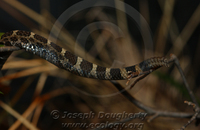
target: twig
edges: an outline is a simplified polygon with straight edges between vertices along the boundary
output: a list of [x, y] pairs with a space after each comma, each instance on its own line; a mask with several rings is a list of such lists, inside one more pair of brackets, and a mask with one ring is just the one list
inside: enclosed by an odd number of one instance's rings
[[[183, 118], [190, 118], [194, 116], [192, 115], [194, 114], [190, 113], [174, 112], [162, 111], [154, 109], [145, 105], [136, 99], [131, 95], [119, 84], [115, 81], [111, 81], [113, 84], [129, 101], [139, 108], [143, 110], [147, 113], [148, 116], [152, 115], [153, 116], [149, 118], [148, 121], [149, 122], [158, 117], [166, 117]], [[111, 123], [123, 123], [128, 122], [134, 119], [132, 118], [127, 118], [120, 121], [114, 122]], [[93, 130], [99, 130], [104, 129], [106, 128], [97, 128]], [[196, 116], [196, 118], [200, 119], [200, 116]], [[173, 59], [172, 59], [168, 61], [170, 62], [171, 63]]]
[[5, 47], [0, 47], [0, 70], [1, 70], [4, 64], [10, 55], [11, 55], [12, 51], [19, 50], [19, 48], [18, 47], [10, 46], [3, 46]]
[[195, 113], [188, 122], [189, 123], [187, 123], [183, 126], [182, 126], [180, 130], [183, 130], [196, 119], [200, 111], [200, 108], [195, 104], [191, 102], [186, 101], [183, 103], [189, 104], [187, 105], [193, 106], [193, 108], [195, 112]]
[[0, 55], [0, 70], [1, 70], [4, 64], [10, 55], [11, 55], [12, 51], [7, 51], [9, 52], [1, 52]]
[[[138, 78], [131, 84], [130, 89], [134, 87], [134, 85], [142, 79], [149, 75], [151, 73], [161, 67], [158, 67], [156, 68], [151, 71], [149, 71], [149, 73], [143, 75]], [[167, 61], [167, 64], [172, 63], [174, 60], [172, 57]]]
[[146, 74], [145, 74], [136, 79], [132, 84], [131, 83], [130, 89], [134, 87], [134, 85], [142, 79], [149, 75], [150, 73]]
[[0, 52], [6, 52], [13, 51], [20, 50], [20, 48], [13, 46], [3, 46], [5, 47], [0, 47]]
[[[183, 72], [180, 66], [180, 64], [177, 58], [174, 54], [171, 54], [170, 57], [169, 61], [168, 59], [168, 64], [174, 62], [179, 71], [184, 82], [186, 88], [193, 102], [197, 105], [198, 105], [199, 108], [198, 102], [197, 102], [195, 97], [187, 82]], [[135, 80], [133, 84], [132, 84], [130, 88], [131, 88], [140, 80], [146, 77], [148, 74], [146, 74], [142, 76]], [[152, 72], [156, 70], [157, 69], [159, 68], [156, 68], [156, 69], [152, 71]]]
[[[172, 54], [169, 56], [171, 57], [169, 61], [168, 60], [168, 64], [174, 62], [178, 69], [183, 79], [185, 85], [188, 91], [191, 98], [194, 103], [189, 102], [185, 102], [189, 105], [193, 105], [194, 109], [195, 109], [195, 113], [194, 115], [185, 113], [179, 113], [173, 112], [161, 111], [155, 110], [147, 106], [146, 106], [137, 100], [125, 90], [124, 89], [121, 85], [114, 81], [111, 81], [119, 91], [121, 91], [124, 96], [135, 105], [139, 108], [143, 110], [149, 114], [147, 115], [153, 115], [152, 117], [148, 119], [148, 123], [149, 122], [156, 118], [160, 116], [171, 117], [191, 117], [191, 118], [188, 122], [188, 123], [183, 126], [182, 126], [181, 130], [183, 130], [193, 121], [197, 118], [200, 111], [199, 105], [198, 104], [193, 93], [189, 87], [189, 86], [184, 75], [182, 70], [180, 66], [180, 64], [176, 56]], [[19, 48], [17, 47], [1, 47], [0, 50], [1, 54], [5, 53], [8, 55], [2, 56], [1, 55], [1, 59], [4, 63], [4, 60], [8, 58], [12, 51], [19, 50]], [[152, 73], [150, 72], [147, 74], [145, 74], [140, 77], [134, 81], [130, 88], [131, 88], [140, 80], [144, 78], [149, 74]], [[119, 122], [127, 122], [133, 119], [129, 118], [128, 118], [121, 121]], [[161, 67], [159, 67], [155, 69], [152, 72], [155, 70], [159, 68]]]
[[170, 56], [171, 58], [174, 62], [180, 73], [186, 88], [193, 102], [199, 107], [198, 102], [197, 102], [195, 97], [187, 82], [183, 72], [180, 66], [180, 64], [177, 58], [174, 54], [171, 54]]
[[[162, 116], [165, 117], [183, 118], [191, 118], [186, 125], [185, 125], [180, 129], [183, 130], [192, 122], [192, 121], [196, 119], [200, 119], [200, 116], [198, 116], [200, 109], [197, 104], [196, 100], [193, 93], [190, 89], [184, 75], [179, 63], [178, 59], [177, 58], [174, 54], [171, 54], [170, 57], [169, 61], [168, 59], [168, 64], [174, 62], [176, 65], [184, 81], [184, 83], [189, 93], [191, 98], [196, 104], [189, 102], [184, 102], [187, 103], [189, 105], [193, 105], [193, 106], [195, 110], [195, 114], [188, 113], [174, 112], [162, 111], [154, 109], [145, 105], [137, 100], [131, 95], [119, 84], [115, 81], [111, 81], [116, 88], [130, 101], [136, 106], [141, 109], [145, 111], [149, 116], [151, 115], [153, 116], [148, 119], [148, 122], [152, 121], [152, 120]], [[132, 87], [140, 80], [147, 76], [149, 74], [145, 74], [134, 81], [134, 83], [130, 86]], [[122, 122], [127, 122], [132, 120], [134, 119], [128, 118], [125, 119], [120, 121], [120, 124]], [[119, 123], [119, 122], [113, 122], [115, 123]], [[94, 129], [97, 130], [99, 129]]]
[[[162, 111], [156, 110], [152, 108], [145, 105], [136, 99], [125, 90], [121, 85], [114, 81], [112, 81], [112, 82], [119, 91], [121, 91], [124, 96], [136, 106], [141, 109], [148, 113], [148, 115], [158, 115], [155, 117], [161, 116], [168, 117], [183, 118], [189, 118], [193, 116], [193, 114], [192, 113], [188, 113], [174, 112]], [[200, 118], [199, 116], [198, 118]]]
[[115, 81], [111, 81], [116, 88], [121, 92], [122, 92], [123, 95], [130, 101], [139, 108], [147, 112], [148, 111], [150, 113], [154, 113], [154, 110], [151, 108], [146, 106], [137, 100], [131, 95], [119, 84]]

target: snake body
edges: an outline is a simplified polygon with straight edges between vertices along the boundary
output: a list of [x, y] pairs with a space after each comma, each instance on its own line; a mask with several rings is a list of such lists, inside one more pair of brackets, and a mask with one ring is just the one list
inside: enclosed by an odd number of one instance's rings
[[163, 57], [154, 57], [150, 59], [145, 60], [142, 62], [138, 64], [132, 66], [121, 68], [111, 68], [103, 67], [93, 63], [87, 61], [82, 58], [75, 55], [61, 47], [43, 37], [32, 32], [16, 30], [17, 31], [13, 31], [7, 32], [1, 37], [0, 44], [4, 44], [6, 46], [14, 46], [19, 48], [20, 49], [24, 49], [28, 52], [30, 52], [50, 62], [58, 67], [66, 70], [70, 72], [83, 77], [99, 79], [104, 80], [118, 80], [129, 79], [137, 76], [149, 71], [153, 70], [162, 66], [167, 65], [167, 60]]

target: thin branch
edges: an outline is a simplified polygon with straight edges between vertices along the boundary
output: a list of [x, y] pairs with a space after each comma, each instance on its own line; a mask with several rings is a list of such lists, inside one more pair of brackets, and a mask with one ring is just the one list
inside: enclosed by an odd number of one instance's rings
[[[188, 123], [184, 125], [181, 129], [182, 130], [184, 130], [191, 122], [197, 118], [199, 118], [198, 115], [200, 111], [199, 105], [198, 104], [193, 93], [190, 88], [187, 82], [182, 70], [180, 66], [180, 64], [176, 56], [172, 54], [169, 56], [171, 57], [169, 61], [168, 60], [168, 64], [174, 62], [178, 69], [181, 75], [185, 85], [192, 100], [195, 104], [196, 105], [192, 104], [195, 110], [195, 114], [182, 113], [172, 112], [162, 111], [156, 110], [145, 105], [137, 100], [125, 90], [124, 89], [121, 85], [114, 81], [111, 81], [119, 91], [121, 91], [124, 96], [135, 105], [139, 108], [143, 110], [149, 114], [147, 115], [154, 115], [148, 120], [149, 122], [156, 118], [160, 116], [171, 117], [177, 117], [181, 118], [185, 117], [186, 118], [191, 117], [191, 118], [188, 122]], [[1, 49], [0, 47], [0, 52], [4, 52], [2, 54], [6, 52], [6, 53], [11, 52], [17, 50], [19, 50], [19, 48], [15, 47], [2, 47]], [[146, 77], [147, 75], [151, 73], [151, 72], [148, 73], [143, 75], [137, 79], [135, 81], [131, 86], [131, 88], [140, 80]], [[128, 118], [121, 121], [119, 122], [127, 122], [133, 120], [130, 118]], [[5, 59], [8, 59], [4, 57], [2, 57], [2, 59], [3, 63]], [[152, 72], [156, 70], [161, 67], [155, 68]], [[192, 103], [188, 102], [187, 101], [188, 105], [192, 105], [190, 104]], [[8, 57], [10, 53], [9, 54], [5, 56]]]
[[180, 64], [177, 58], [174, 54], [171, 54], [170, 58], [171, 56], [171, 58], [174, 62], [180, 73], [186, 88], [193, 102], [199, 107], [198, 103], [194, 95], [187, 82], [183, 72], [180, 66]]
[[111, 81], [116, 88], [121, 92], [122, 92], [123, 95], [130, 101], [139, 108], [147, 112], [148, 111], [150, 113], [154, 113], [154, 110], [151, 108], [146, 106], [137, 100], [131, 95], [127, 92], [129, 91], [127, 91], [119, 84], [115, 81]]
[[[134, 87], [135, 84], [147, 76], [151, 73], [161, 67], [158, 67], [156, 68], [151, 71], [149, 71], [149, 73], [143, 75], [138, 78], [131, 84], [130, 89]], [[168, 64], [174, 62], [174, 60], [175, 59], [171, 58], [167, 61], [167, 65], [166, 65], [168, 68]]]
[[20, 50], [20, 48], [13, 46], [3, 46], [5, 47], [0, 47], [0, 52], [6, 52], [13, 51]]
[[200, 111], [200, 108], [195, 104], [191, 102], [186, 101], [183, 103], [187, 103], [188, 105], [193, 106], [193, 108], [195, 112], [195, 113], [187, 123], [183, 126], [182, 126], [180, 130], [183, 130], [196, 119]]
[[[174, 62], [176, 65], [184, 81], [184, 83], [192, 99], [196, 104], [185, 102], [189, 104], [188, 105], [192, 104], [195, 110], [195, 114], [190, 113], [174, 112], [162, 111], [154, 109], [145, 105], [139, 101], [137, 100], [130, 94], [119, 84], [115, 81], [111, 81], [116, 88], [132, 103], [139, 108], [145, 111], [149, 116], [152, 115], [148, 120], [148, 122], [152, 121], [152, 120], [162, 116], [162, 117], [166, 117], [183, 118], [191, 118], [186, 125], [185, 125], [180, 129], [183, 130], [194, 120], [198, 118], [199, 120], [200, 118], [200, 116], [198, 116], [200, 109], [197, 104], [196, 100], [193, 93], [190, 89], [184, 75], [179, 63], [179, 62], [176, 56], [172, 54], [171, 53], [170, 58], [168, 61], [168, 64]], [[147, 76], [149, 74], [145, 74], [137, 79], [135, 81], [131, 86], [132, 87], [140, 80]], [[115, 123], [122, 123], [127, 122], [133, 120], [132, 118], [126, 118], [126, 119], [116, 122], [112, 122]], [[94, 129], [97, 130], [102, 129], [100, 128], [98, 129]], [[157, 67], [155, 70], [158, 69]]]
[[136, 79], [131, 85], [130, 88], [131, 90], [134, 86], [134, 85], [142, 79], [149, 75], [150, 73], [146, 74], [145, 74]]
[[[154, 109], [145, 105], [136, 99], [131, 95], [119, 84], [115, 81], [111, 81], [116, 88], [132, 103], [139, 108], [143, 110], [147, 113], [148, 116], [152, 115], [153, 116], [149, 118], [148, 121], [149, 122], [158, 117], [165, 117], [182, 118], [189, 118], [193, 117], [194, 114], [193, 113], [189, 113], [175, 112], [162, 111]], [[127, 118], [120, 121], [116, 121], [111, 123], [125, 123], [133, 120], [133, 118]], [[104, 129], [106, 128], [97, 128], [93, 130], [99, 130]], [[196, 118], [200, 119], [200, 116], [196, 116]], [[173, 60], [169, 60], [170, 64], [172, 61]]]

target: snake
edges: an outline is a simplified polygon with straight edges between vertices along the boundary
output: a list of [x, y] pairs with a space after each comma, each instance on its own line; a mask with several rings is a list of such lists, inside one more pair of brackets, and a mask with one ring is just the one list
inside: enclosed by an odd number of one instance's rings
[[103, 80], [129, 80], [135, 77], [145, 74], [149, 73], [158, 68], [163, 66], [167, 66], [168, 62], [166, 58], [164, 57], [153, 57], [145, 60], [137, 64], [131, 66], [119, 68], [114, 68], [104, 67], [88, 61], [78, 56], [77, 56], [58, 45], [47, 39], [39, 35], [32, 32], [19, 30], [13, 30], [15, 31], [10, 31], [5, 33], [1, 36], [0, 43], [1, 44], [5, 46], [13, 46], [17, 48], [18, 49], [24, 49], [24, 50], [40, 57], [46, 60], [60, 68], [68, 71], [79, 76]]

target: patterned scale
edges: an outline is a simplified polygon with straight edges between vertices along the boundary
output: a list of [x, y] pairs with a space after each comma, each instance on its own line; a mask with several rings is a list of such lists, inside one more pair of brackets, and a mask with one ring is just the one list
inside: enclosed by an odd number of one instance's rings
[[50, 62], [58, 67], [66, 70], [70, 72], [83, 77], [100, 79], [103, 80], [122, 80], [132, 78], [142, 74], [144, 74], [162, 66], [167, 66], [167, 60], [163, 57], [154, 57], [150, 59], [145, 60], [142, 62], [138, 64], [132, 66], [121, 68], [109, 68], [103, 67], [93, 63], [87, 61], [75, 55], [61, 47], [43, 37], [32, 32], [16, 30], [17, 31], [13, 31], [7, 32], [1, 37], [0, 44], [2, 44], [6, 46], [14, 46], [36, 55]]

